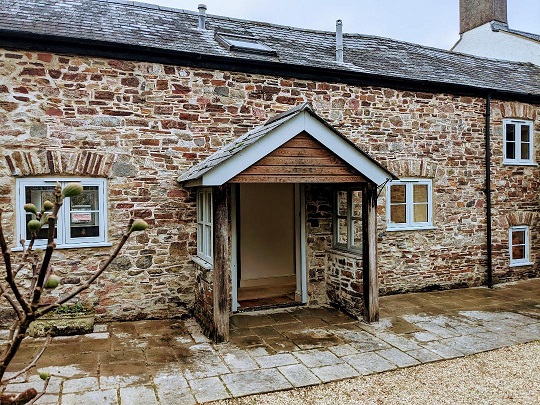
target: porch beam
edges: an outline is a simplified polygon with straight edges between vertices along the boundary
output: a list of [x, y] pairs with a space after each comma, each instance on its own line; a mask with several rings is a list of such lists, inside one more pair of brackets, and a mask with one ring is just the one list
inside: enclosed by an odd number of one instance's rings
[[363, 284], [364, 312], [363, 317], [366, 322], [375, 322], [379, 320], [379, 288], [377, 270], [377, 188], [374, 183], [368, 182], [363, 189], [362, 201], [363, 209]]
[[229, 340], [229, 323], [231, 304], [231, 286], [230, 282], [231, 276], [230, 267], [229, 236], [230, 186], [226, 184], [222, 186], [214, 187], [212, 192], [213, 198], [213, 258], [214, 262], [213, 303], [213, 319], [215, 327], [215, 333], [214, 340], [217, 342], [224, 342]]

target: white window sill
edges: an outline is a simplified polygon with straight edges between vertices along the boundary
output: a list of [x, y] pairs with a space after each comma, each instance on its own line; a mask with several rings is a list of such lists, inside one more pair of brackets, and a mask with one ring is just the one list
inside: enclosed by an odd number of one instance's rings
[[[69, 244], [59, 245], [55, 246], [55, 250], [68, 249], [87, 248], [108, 247], [112, 246], [112, 243], [106, 242], [96, 242], [92, 243]], [[41, 245], [34, 245], [32, 249], [41, 249], [46, 250], [46, 245], [39, 244]], [[23, 251], [22, 247], [18, 246], [11, 249], [12, 253], [13, 252]]]
[[503, 161], [503, 165], [508, 166], [531, 166], [535, 167], [539, 164], [531, 161], [529, 162], [523, 161], [525, 162], [515, 161]]
[[420, 227], [387, 227], [386, 231], [392, 232], [401, 231], [417, 231], [428, 230], [432, 230], [439, 229], [435, 226], [424, 226]]
[[213, 265], [209, 263], [203, 259], [197, 256], [192, 256], [191, 259], [193, 262], [205, 269], [210, 271], [213, 270]]
[[328, 253], [345, 256], [345, 257], [349, 257], [355, 259], [362, 259], [363, 256], [361, 251], [359, 250], [353, 250], [338, 246], [333, 246], [332, 248], [328, 250]]
[[517, 263], [512, 263], [508, 266], [510, 267], [514, 267], [529, 266], [534, 265], [534, 263], [532, 262], [519, 262]]

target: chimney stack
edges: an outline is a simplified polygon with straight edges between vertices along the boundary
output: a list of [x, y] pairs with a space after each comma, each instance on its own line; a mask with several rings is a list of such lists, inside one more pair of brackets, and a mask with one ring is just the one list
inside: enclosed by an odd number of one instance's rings
[[337, 20], [336, 23], [336, 61], [339, 62], [343, 62], [343, 43], [342, 20]]
[[203, 30], [206, 29], [205, 22], [206, 24], [206, 12], [207, 8], [205, 4], [200, 4], [198, 5], [199, 15], [199, 21], [198, 28]]
[[507, 24], [507, 0], [460, 0], [460, 34], [490, 22], [493, 21], [498, 21]]

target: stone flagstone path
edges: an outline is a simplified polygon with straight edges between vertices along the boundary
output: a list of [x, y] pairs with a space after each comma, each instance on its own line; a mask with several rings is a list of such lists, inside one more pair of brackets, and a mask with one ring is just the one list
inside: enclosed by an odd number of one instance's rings
[[[246, 313], [232, 317], [231, 340], [225, 344], [214, 344], [205, 337], [194, 320], [144, 321], [97, 325], [94, 333], [82, 336], [56, 338], [38, 364], [38, 369], [48, 369], [53, 374], [45, 396], [37, 403], [44, 404], [191, 404], [312, 385], [467, 355], [540, 339], [540, 280], [531, 280], [500, 286], [492, 290], [481, 288], [390, 296], [381, 298], [382, 320], [369, 326], [330, 308], [296, 308]], [[22, 368], [40, 348], [42, 339], [27, 339], [11, 367], [12, 371]], [[9, 384], [7, 391], [21, 391], [31, 386], [39, 389], [43, 384], [34, 370]]]

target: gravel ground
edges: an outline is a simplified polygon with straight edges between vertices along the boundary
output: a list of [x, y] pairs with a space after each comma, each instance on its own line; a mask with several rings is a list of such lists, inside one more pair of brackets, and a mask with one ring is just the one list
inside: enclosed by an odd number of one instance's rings
[[495, 404], [540, 404], [540, 341], [501, 349], [461, 358], [422, 365], [388, 372], [305, 388], [216, 402], [215, 404], [330, 404], [334, 405], [351, 404]]

